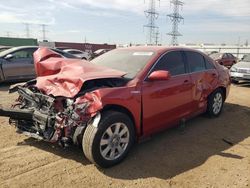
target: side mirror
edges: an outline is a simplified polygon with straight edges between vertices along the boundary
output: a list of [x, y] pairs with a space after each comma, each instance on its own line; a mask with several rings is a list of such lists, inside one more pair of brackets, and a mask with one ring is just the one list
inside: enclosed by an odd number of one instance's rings
[[148, 76], [148, 80], [152, 81], [157, 80], [169, 80], [171, 76], [169, 72], [167, 71], [161, 70], [157, 70], [159, 71], [154, 71]]
[[4, 57], [6, 60], [10, 59], [14, 57], [12, 54], [9, 54]]

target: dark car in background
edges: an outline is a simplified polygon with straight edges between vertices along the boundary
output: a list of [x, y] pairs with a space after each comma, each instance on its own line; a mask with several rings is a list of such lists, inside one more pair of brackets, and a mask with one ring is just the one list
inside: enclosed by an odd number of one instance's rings
[[235, 64], [237, 63], [237, 58], [233, 55], [230, 53], [213, 53], [209, 55], [213, 60], [221, 65], [223, 65], [229, 68]]
[[112, 49], [99, 49], [94, 52], [93, 53], [91, 59], [93, 59], [105, 53], [110, 51]]
[[64, 49], [63, 51], [74, 55], [80, 58], [80, 59], [89, 60], [91, 57], [91, 55], [87, 52], [76, 49]]
[[[33, 58], [33, 53], [40, 47], [36, 46], [22, 46], [20, 47], [14, 47], [4, 51], [0, 52], [0, 82], [5, 81], [20, 81], [35, 78], [35, 72]], [[79, 58], [75, 56], [66, 52], [56, 49], [50, 49], [52, 50], [60, 55], [65, 58], [72, 58], [77, 59]]]

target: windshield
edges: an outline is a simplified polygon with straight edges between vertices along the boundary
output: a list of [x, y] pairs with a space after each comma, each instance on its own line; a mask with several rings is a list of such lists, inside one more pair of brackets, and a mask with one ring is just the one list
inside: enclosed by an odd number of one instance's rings
[[210, 55], [209, 55], [212, 59], [217, 60], [215, 59], [219, 59], [223, 56], [222, 55], [221, 53], [214, 53]]
[[146, 65], [154, 54], [154, 52], [148, 51], [128, 50], [121, 49], [117, 49], [106, 53], [92, 60], [91, 62], [96, 64], [99, 65], [118, 70], [122, 71], [127, 73], [125, 77], [130, 79], [134, 78], [139, 71]]
[[242, 61], [246, 62], [250, 62], [250, 54], [248, 55], [244, 55], [242, 59]]

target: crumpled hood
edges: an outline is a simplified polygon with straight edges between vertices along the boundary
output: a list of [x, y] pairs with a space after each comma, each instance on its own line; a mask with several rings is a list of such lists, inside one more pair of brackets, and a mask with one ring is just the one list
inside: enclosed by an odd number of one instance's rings
[[71, 98], [78, 94], [82, 87], [84, 83], [89, 80], [104, 78], [118, 78], [123, 76], [127, 73], [124, 72], [108, 68], [96, 65], [87, 61], [82, 60], [59, 58], [57, 54], [50, 50], [46, 48], [39, 48], [34, 54], [34, 59], [35, 67], [37, 75], [37, 80], [36, 87], [48, 95], [58, 96], [62, 96]]
[[239, 62], [234, 65], [233, 66], [233, 67], [238, 68], [246, 68], [250, 69], [250, 62], [247, 62], [241, 61]]

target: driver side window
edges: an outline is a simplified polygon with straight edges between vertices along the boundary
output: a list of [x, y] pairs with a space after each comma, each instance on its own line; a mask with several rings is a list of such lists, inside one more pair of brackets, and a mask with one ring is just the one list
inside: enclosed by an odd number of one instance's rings
[[161, 70], [165, 70], [170, 72], [171, 76], [182, 75], [180, 74], [185, 74], [185, 65], [183, 59], [182, 53], [179, 51], [172, 51], [167, 53], [159, 60], [155, 66], [153, 71]]

